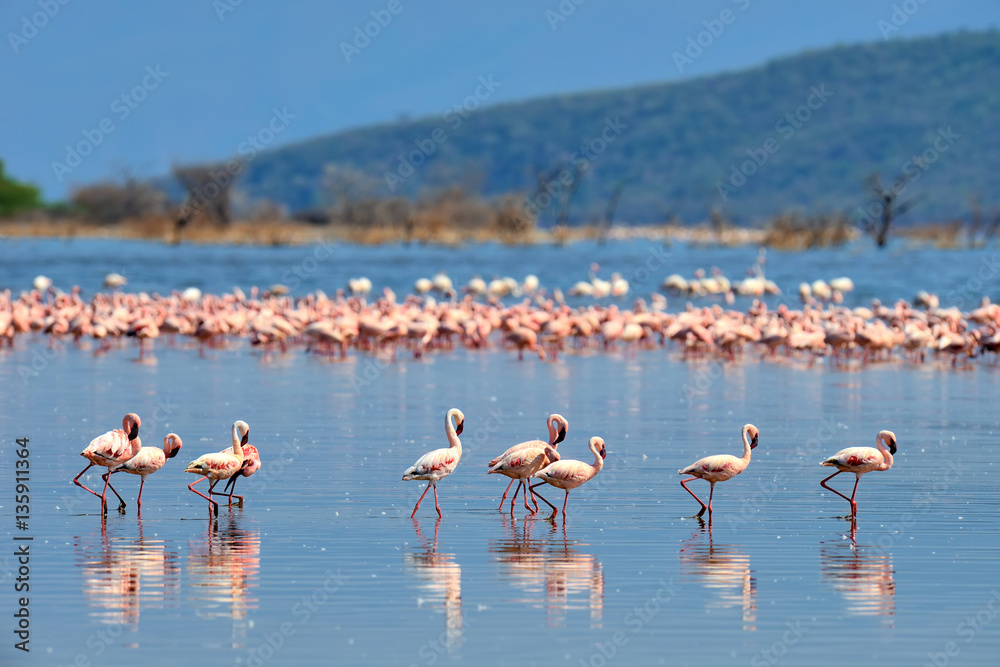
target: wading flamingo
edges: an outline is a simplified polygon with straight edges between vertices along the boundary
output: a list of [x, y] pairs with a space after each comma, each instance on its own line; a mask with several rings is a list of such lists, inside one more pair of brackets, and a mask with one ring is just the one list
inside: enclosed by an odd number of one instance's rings
[[434, 450], [422, 456], [410, 467], [404, 472], [402, 480], [428, 480], [428, 486], [418, 500], [411, 515], [411, 519], [415, 514], [428, 490], [433, 486], [434, 492], [435, 504], [438, 515], [442, 516], [435, 484], [441, 479], [452, 473], [459, 463], [462, 453], [462, 446], [459, 437], [463, 430], [465, 418], [461, 410], [453, 408], [446, 413], [446, 433], [449, 443], [449, 447]]
[[[234, 496], [235, 484], [240, 477], [251, 477], [261, 466], [261, 461], [258, 449], [254, 445], [247, 444], [242, 446], [243, 454], [245, 462], [242, 468], [235, 474], [228, 479], [225, 487], [223, 493], [213, 495], [226, 495], [226, 491], [228, 491], [228, 505], [232, 505], [232, 497], [238, 498], [238, 507], [243, 507], [243, 496], [237, 495]], [[221, 451], [224, 453], [233, 453], [233, 448], [231, 447]], [[210, 495], [214, 494], [210, 491]]]
[[119, 494], [110, 484], [109, 473], [102, 476], [105, 482], [105, 487], [102, 494], [98, 494], [81, 483], [79, 479], [90, 467], [97, 465], [111, 468], [126, 461], [136, 455], [141, 448], [141, 442], [138, 435], [141, 421], [137, 414], [129, 413], [124, 416], [122, 422], [122, 429], [115, 429], [95, 438], [80, 454], [90, 462], [72, 481], [77, 485], [102, 499], [102, 512], [106, 514], [106, 491], [110, 487], [120, 501], [119, 511], [124, 511], [126, 504]]
[[175, 457], [182, 447], [182, 440], [177, 434], [171, 433], [164, 437], [162, 449], [154, 446], [143, 446], [136, 455], [124, 462], [110, 469], [108, 475], [123, 472], [141, 476], [140, 488], [137, 500], [138, 511], [141, 515], [141, 496], [146, 477], [160, 469], [165, 464], [166, 459]]
[[[820, 465], [836, 467], [838, 471], [821, 481], [821, 486], [849, 501], [851, 505], [851, 516], [855, 517], [857, 513], [857, 505], [855, 499], [857, 488], [862, 474], [873, 471], [884, 471], [890, 469], [893, 464], [893, 456], [897, 450], [897, 443], [895, 434], [888, 430], [881, 430], [876, 437], [876, 448], [866, 447], [854, 447], [843, 449], [831, 457], [821, 462]], [[854, 489], [850, 498], [830, 487], [825, 483], [842, 472], [854, 473], [856, 477]]]
[[[522, 487], [528, 485], [528, 480], [538, 471], [558, 459], [551, 459], [546, 456], [546, 447], [556, 450], [558, 444], [564, 440], [568, 431], [568, 421], [560, 414], [553, 414], [548, 417], [547, 424], [549, 435], [548, 443], [540, 440], [533, 440], [520, 443], [511, 447], [498, 457], [490, 461], [488, 474], [500, 474], [510, 477], [511, 481], [504, 493], [499, 508], [502, 511], [505, 500], [511, 486], [517, 481], [518, 486], [512, 499], [511, 508], [512, 514], [517, 496]], [[537, 502], [533, 510], [528, 504], [529, 492], [525, 492], [524, 499], [525, 507], [533, 513], [537, 512]]]
[[[589, 448], [596, 458], [593, 465], [575, 460], [558, 460], [534, 474], [533, 477], [540, 478], [543, 482], [564, 490], [565, 494], [563, 513], [565, 519], [569, 491], [585, 483], [597, 475], [603, 467], [604, 460], [607, 454], [604, 439], [595, 436], [590, 439]], [[546, 455], [551, 457], [559, 455], [550, 447], [546, 447]], [[553, 518], [558, 513], [558, 509], [553, 506]], [[541, 483], [529, 488], [532, 490]]]
[[[214, 515], [218, 517], [218, 503], [210, 498], [214, 486], [222, 479], [228, 479], [238, 473], [246, 463], [242, 447], [248, 442], [249, 427], [246, 422], [239, 420], [232, 425], [232, 446], [231, 451], [206, 454], [188, 464], [185, 472], [193, 473], [204, 476], [190, 484], [188, 488], [193, 492], [209, 501], [210, 507], [214, 511]], [[209, 497], [201, 493], [193, 487], [206, 478], [210, 479]]]
[[[684, 489], [694, 497], [701, 504], [701, 509], [696, 516], [701, 517], [707, 509], [711, 521], [712, 514], [712, 498], [714, 494], [714, 487], [717, 482], [726, 481], [743, 472], [751, 461], [751, 450], [757, 446], [759, 433], [757, 428], [751, 424], [745, 424], [742, 429], [742, 438], [744, 445], [744, 452], [742, 457], [737, 457], [730, 455], [718, 455], [706, 457], [685, 468], [678, 470], [679, 475], [689, 474], [694, 476], [680, 482]], [[705, 505], [696, 494], [687, 487], [686, 482], [701, 478], [711, 483], [709, 504]]]

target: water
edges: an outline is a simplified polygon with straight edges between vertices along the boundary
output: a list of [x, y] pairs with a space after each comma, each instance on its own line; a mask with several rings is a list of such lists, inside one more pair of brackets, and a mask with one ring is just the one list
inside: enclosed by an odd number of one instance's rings
[[[354, 353], [345, 362], [325, 363], [301, 353], [262, 355], [241, 344], [201, 356], [186, 342], [157, 341], [152, 358], [138, 363], [134, 347], [99, 355], [66, 345], [38, 358], [46, 339], [26, 338], [0, 353], [2, 496], [0, 514], [1, 665], [314, 664], [320, 656], [341, 664], [408, 665], [457, 664], [751, 664], [992, 664], [1000, 646], [999, 518], [997, 514], [998, 368], [986, 362], [960, 372], [942, 364], [883, 364], [845, 370], [791, 363], [681, 362], [673, 350], [563, 357], [556, 363], [519, 362], [508, 351], [458, 351], [384, 365]], [[224, 267], [177, 252], [169, 269], [159, 263], [176, 250], [144, 244], [31, 242], [5, 245], [4, 283], [24, 285], [46, 259], [60, 255], [49, 275], [93, 290], [111, 265], [82, 270], [96, 247], [137, 264], [130, 278], [136, 289], [183, 287], [201, 273], [205, 290], [276, 281], [267, 277], [304, 249], [226, 249]], [[600, 476], [571, 493], [566, 523], [496, 511], [507, 480], [485, 475], [486, 462], [515, 442], [544, 436], [548, 413], [561, 412], [571, 423], [562, 456], [590, 460], [586, 439], [598, 434], [607, 440], [608, 458]], [[832, 251], [826, 255], [770, 255], [768, 270], [795, 280], [845, 274], [886, 301], [923, 287], [941, 291], [970, 274], [976, 253], [889, 254], [885, 269], [871, 252]], [[181, 434], [185, 448], [147, 481], [141, 521], [133, 507], [139, 480], [122, 474], [112, 479], [130, 506], [101, 520], [98, 500], [70, 483], [86, 462], [77, 454], [95, 435], [116, 427], [129, 409], [143, 416], [143, 443], [157, 446], [169, 430]], [[248, 422], [265, 467], [237, 486], [247, 503], [210, 519], [205, 501], [188, 491], [184, 462], [229, 445], [229, 426], [240, 417]], [[859, 488], [859, 517], [854, 540], [844, 501], [818, 486], [830, 470], [816, 463], [846, 445], [872, 445], [880, 428], [894, 429], [900, 444], [892, 470], [864, 475]], [[577, 276], [550, 259], [564, 257], [569, 265], [591, 254], [610, 272], [643, 255], [643, 244], [628, 248], [533, 249], [521, 264], [515, 249], [467, 248], [479, 272], [534, 273], [564, 287]], [[690, 518], [698, 506], [679, 485], [676, 470], [707, 454], [740, 452], [739, 428], [748, 421], [760, 427], [760, 444], [746, 473], [718, 486], [712, 526]], [[467, 416], [462, 463], [439, 487], [443, 520], [426, 498], [415, 521], [408, 517], [424, 485], [399, 478], [420, 454], [445, 444], [444, 414], [458, 406]], [[324, 290], [358, 273], [393, 275], [400, 288], [464, 252], [396, 248], [364, 250], [327, 270]], [[14, 650], [14, 536], [31, 536], [31, 654]], [[31, 516], [27, 532], [13, 527], [15, 437], [31, 438]], [[746, 266], [756, 254], [749, 250], [675, 250], [688, 265]], [[410, 276], [389, 258], [411, 252]], [[854, 479], [840, 474], [831, 484], [848, 493]], [[545, 497], [559, 505], [563, 493], [550, 488]], [[701, 496], [709, 486], [697, 480], [690, 485]]]

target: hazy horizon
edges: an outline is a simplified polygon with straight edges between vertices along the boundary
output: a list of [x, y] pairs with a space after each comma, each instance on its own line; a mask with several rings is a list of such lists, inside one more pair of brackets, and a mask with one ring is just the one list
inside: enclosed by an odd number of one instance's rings
[[[789, 1], [718, 0], [696, 6], [666, 7], [646, 1], [613, 7], [594, 2], [511, 2], [501, 7], [471, 8], [452, 1], [431, 7], [404, 0], [385, 0], [331, 7], [310, 0], [289, 8], [227, 1], [178, 3], [170, 6], [118, 6], [108, 2], [59, 4], [58, 0], [8, 3], [0, 9], [7, 63], [0, 76], [7, 89], [22, 92], [0, 110], [8, 130], [0, 141], [0, 157], [12, 177], [39, 185], [47, 199], [61, 199], [75, 186], [120, 176], [124, 168], [141, 178], [166, 174], [172, 164], [219, 160], [235, 155], [240, 142], [267, 125], [276, 112], [289, 118], [267, 149], [356, 127], [442, 113], [474, 92], [480, 77], [491, 77], [499, 84], [485, 103], [491, 105], [546, 96], [676, 81], [754, 67], [770, 60], [835, 45], [927, 36], [964, 29], [983, 30], [1000, 25], [1000, 4], [977, 0], [941, 5], [910, 0], [915, 11], [887, 30], [903, 3], [840, 2], [836, 7], [800, 5]], [[95, 139], [93, 152], [68, 171], [53, 169], [54, 162], [66, 163], [67, 146], [87, 138]], [[719, 33], [689, 63], [673, 57], [707, 28]], [[357, 37], [367, 26], [374, 37]]]

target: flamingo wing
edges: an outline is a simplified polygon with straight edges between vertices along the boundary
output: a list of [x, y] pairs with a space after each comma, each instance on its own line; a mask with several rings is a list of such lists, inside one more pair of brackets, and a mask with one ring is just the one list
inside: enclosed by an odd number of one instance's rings
[[157, 447], [142, 447], [137, 455], [133, 457], [113, 468], [113, 471], [119, 470], [135, 474], [149, 474], [161, 468], [164, 464], [166, 459], [163, 450]]
[[404, 473], [404, 479], [417, 479], [427, 476], [444, 476], [451, 473], [457, 465], [461, 455], [455, 448], [442, 448], [430, 452], [422, 456], [409, 468]]
[[850, 467], [861, 467], [876, 464], [884, 463], [884, 459], [881, 453], [876, 449], [869, 447], [854, 447], [841, 450], [831, 457], [822, 462], [821, 465]]

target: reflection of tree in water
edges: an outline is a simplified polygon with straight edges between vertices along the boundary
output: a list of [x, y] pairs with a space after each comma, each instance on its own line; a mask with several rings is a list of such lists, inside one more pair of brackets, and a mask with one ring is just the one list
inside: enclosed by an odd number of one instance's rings
[[[706, 599], [705, 606], [707, 610], [737, 607], [742, 609], [743, 631], [756, 631], [757, 600], [757, 585], [751, 569], [749, 556], [741, 552], [737, 545], [715, 545], [712, 536], [712, 526], [699, 519], [700, 527], [689, 539], [683, 542], [679, 554], [682, 575], [689, 576], [715, 593], [714, 597]], [[704, 538], [707, 532], [707, 544]]]
[[229, 514], [224, 520], [224, 527], [220, 529], [219, 520], [209, 521], [205, 537], [198, 541], [189, 542], [187, 570], [190, 599], [194, 602], [198, 615], [203, 618], [233, 618], [232, 647], [244, 647], [247, 638], [248, 622], [247, 617], [248, 611], [257, 609], [259, 601], [252, 590], [259, 585], [260, 553], [260, 536], [257, 530], [244, 530], [239, 527], [239, 514]]
[[856, 540], [857, 524], [852, 522], [850, 538], [843, 537], [839, 539], [823, 542], [820, 552], [821, 577], [833, 586], [846, 600], [848, 613], [857, 616], [886, 616], [886, 626], [892, 627], [895, 610], [895, 587], [892, 555], [879, 547], [858, 545]]
[[446, 636], [446, 645], [449, 651], [461, 645], [463, 630], [463, 618], [461, 588], [461, 567], [454, 559], [454, 554], [438, 552], [438, 537], [441, 521], [440, 516], [435, 522], [433, 541], [429, 541], [422, 533], [418, 520], [414, 518], [413, 523], [420, 546], [418, 550], [408, 546], [404, 551], [404, 565], [407, 571], [415, 575], [419, 582], [420, 587], [427, 597], [419, 599], [420, 607], [427, 603], [434, 608], [442, 608], [445, 614]]
[[537, 521], [522, 521], [519, 528], [515, 519], [504, 517], [505, 528], [510, 534], [503, 539], [491, 541], [488, 548], [500, 566], [502, 580], [525, 595], [512, 601], [546, 608], [548, 627], [564, 627], [567, 611], [589, 609], [592, 629], [603, 627], [604, 585], [603, 570], [600, 561], [592, 554], [582, 553], [571, 547], [586, 546], [582, 543], [568, 541], [564, 522], [560, 540], [556, 524], [546, 524], [545, 535], [534, 537], [533, 532], [541, 523]]
[[147, 539], [144, 534], [142, 520], [138, 519], [138, 537], [108, 536], [106, 517], [102, 517], [100, 547], [88, 543], [88, 537], [73, 538], [77, 565], [83, 572], [83, 592], [90, 606], [96, 609], [90, 613], [102, 623], [122, 625], [131, 632], [137, 632], [141, 609], [164, 608], [172, 598], [175, 604], [180, 588], [179, 553], [163, 540]]

